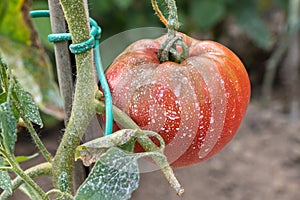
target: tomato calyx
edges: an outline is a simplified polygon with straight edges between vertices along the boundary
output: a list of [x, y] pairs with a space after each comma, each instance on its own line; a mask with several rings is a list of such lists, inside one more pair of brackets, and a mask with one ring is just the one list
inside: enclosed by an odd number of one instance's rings
[[178, 63], [180, 63], [186, 59], [189, 55], [189, 50], [187, 45], [182, 41], [182, 37], [177, 35], [175, 30], [169, 30], [167, 39], [162, 43], [158, 52], [158, 59], [162, 62], [170, 61]]
[[157, 14], [159, 18], [166, 27], [168, 29], [168, 33], [167, 38], [162, 44], [159, 49], [158, 54], [158, 59], [162, 62], [170, 61], [178, 63], [180, 63], [186, 59], [189, 55], [189, 51], [188, 47], [183, 41], [181, 36], [176, 35], [176, 33], [180, 26], [180, 24], [178, 21], [178, 17], [176, 4], [175, 0], [166, 0], [166, 2], [168, 9], [168, 20], [164, 17], [157, 4], [156, 0], [151, 0], [152, 5], [155, 12]]

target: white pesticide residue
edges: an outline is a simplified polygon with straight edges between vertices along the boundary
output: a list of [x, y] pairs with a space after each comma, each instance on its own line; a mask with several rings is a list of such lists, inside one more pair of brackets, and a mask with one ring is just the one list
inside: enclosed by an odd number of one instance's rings
[[210, 117], [210, 124], [213, 124], [214, 122], [214, 118], [212, 117]]
[[[194, 57], [196, 58], [190, 59], [189, 64], [193, 65], [197, 69], [204, 81], [207, 87], [207, 91], [209, 92], [210, 97], [204, 102], [211, 106], [211, 115], [209, 119], [209, 125], [206, 134], [205, 132], [206, 137], [203, 138], [200, 150], [198, 154], [200, 158], [204, 158], [213, 148], [222, 132], [224, 124], [224, 120], [226, 115], [226, 94], [224, 81], [218, 69], [217, 65], [218, 60], [213, 60], [206, 57]], [[199, 128], [202, 129], [205, 127], [201, 124]], [[201, 65], [197, 64], [201, 62]]]

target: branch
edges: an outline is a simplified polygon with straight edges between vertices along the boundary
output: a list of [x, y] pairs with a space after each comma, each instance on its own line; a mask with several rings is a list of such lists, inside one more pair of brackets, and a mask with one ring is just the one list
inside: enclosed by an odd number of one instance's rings
[[[66, 172], [70, 183], [72, 183], [72, 174], [74, 166], [74, 153], [76, 148], [80, 143], [81, 140], [90, 121], [95, 114], [94, 105], [94, 94], [97, 89], [97, 86], [94, 80], [92, 50], [88, 50], [88, 51], [75, 55], [77, 71], [77, 79], [71, 116], [62, 140], [59, 146], [53, 161], [53, 182], [55, 187], [59, 188], [58, 178], [62, 172]], [[82, 0], [60, 0], [66, 19], [68, 23], [70, 32], [72, 36], [72, 40], [73, 44], [81, 43], [89, 39], [89, 25], [85, 10], [84, 5]], [[68, 192], [72, 191], [73, 187], [71, 186]]]
[[12, 155], [8, 154], [5, 150], [1, 149], [0, 148], [0, 153], [4, 156], [9, 164], [12, 168], [15, 173], [25, 182], [34, 189], [37, 193], [42, 199], [46, 199], [46, 195], [44, 191], [38, 186], [28, 174], [21, 169], [19, 165], [16, 161]]
[[[49, 163], [43, 163], [28, 169], [25, 172], [25, 174], [32, 179], [45, 175], [51, 175], [51, 173], [52, 165]], [[12, 190], [14, 191], [20, 187], [24, 182], [23, 178], [22, 178], [19, 176], [12, 181]], [[7, 192], [5, 191], [0, 195], [0, 199], [4, 200], [9, 198], [10, 196], [11, 195]]]
[[26, 127], [34, 141], [36, 145], [40, 151], [47, 162], [51, 162], [53, 157], [52, 156], [50, 152], [47, 149], [42, 141], [39, 137], [32, 124], [30, 120], [26, 117], [24, 112], [19, 104], [15, 99], [11, 99], [17, 110], [24, 122], [26, 126]]

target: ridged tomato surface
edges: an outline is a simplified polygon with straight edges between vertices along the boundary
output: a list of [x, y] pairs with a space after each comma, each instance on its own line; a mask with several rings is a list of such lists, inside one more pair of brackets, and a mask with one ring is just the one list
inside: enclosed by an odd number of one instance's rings
[[[152, 40], [141, 40], [134, 43], [116, 58], [106, 72], [106, 76], [110, 87], [114, 104], [129, 115], [141, 128], [158, 132], [166, 142], [165, 154], [173, 167], [181, 167], [191, 165], [206, 160], [221, 150], [235, 135], [245, 113], [250, 99], [250, 84], [247, 72], [239, 58], [230, 50], [221, 44], [211, 41], [199, 41], [178, 32], [189, 49], [189, 57], [179, 64], [172, 62], [159, 63], [157, 55], [161, 43], [165, 40], [165, 36]], [[141, 146], [137, 145], [135, 151], [142, 151]]]

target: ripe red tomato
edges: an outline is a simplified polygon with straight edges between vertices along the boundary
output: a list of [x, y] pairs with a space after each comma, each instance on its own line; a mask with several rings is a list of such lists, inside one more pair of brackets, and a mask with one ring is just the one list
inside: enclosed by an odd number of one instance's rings
[[[165, 40], [165, 36], [152, 40], [141, 40], [134, 43], [118, 56], [107, 70], [106, 75], [111, 91], [114, 104], [128, 114], [141, 128], [157, 132], [162, 136], [166, 143], [165, 153], [171, 166], [176, 167], [188, 166], [206, 160], [221, 150], [235, 135], [245, 113], [250, 99], [250, 82], [246, 71], [242, 63], [234, 53], [221, 44], [211, 41], [200, 41], [187, 36], [182, 33], [178, 33], [189, 48], [189, 57], [181, 63], [168, 62], [160, 63], [157, 57], [158, 50], [161, 44]], [[135, 151], [141, 151], [141, 147], [137, 145]]]

